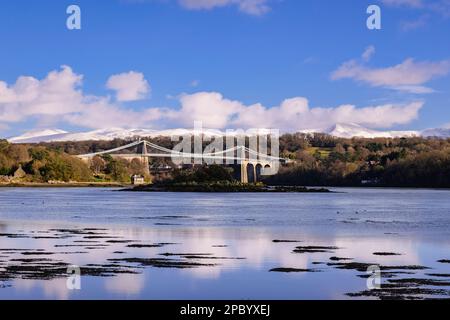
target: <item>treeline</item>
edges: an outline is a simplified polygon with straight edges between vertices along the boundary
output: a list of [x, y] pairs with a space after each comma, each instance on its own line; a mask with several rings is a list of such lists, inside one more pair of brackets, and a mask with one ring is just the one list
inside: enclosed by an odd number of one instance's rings
[[450, 139], [424, 138], [401, 138], [389, 139], [385, 138], [369, 139], [356, 138], [350, 139], [335, 138], [325, 135], [309, 135], [296, 134], [283, 136], [280, 142], [281, 154], [296, 161], [292, 164], [281, 168], [279, 174], [265, 179], [267, 183], [278, 185], [310, 185], [333, 186], [359, 186], [364, 185], [373, 186], [412, 187], [450, 188]]
[[[357, 138], [349, 139], [337, 138], [322, 134], [307, 135], [303, 134], [287, 134], [280, 137], [280, 156], [294, 160], [291, 164], [282, 167], [277, 175], [266, 178], [265, 183], [273, 185], [347, 186], [382, 186], [450, 188], [450, 139], [426, 138], [397, 138], [393, 139], [383, 138], [369, 139]], [[89, 166], [71, 155], [96, 152], [122, 146], [131, 141], [118, 139], [111, 141], [58, 142], [33, 145], [13, 145], [0, 140], [0, 175], [12, 175], [19, 166], [23, 168], [29, 178], [35, 181], [64, 180], [86, 181], [90, 180], [113, 181], [128, 181], [131, 174], [145, 174], [146, 170], [139, 161], [130, 162], [104, 157], [96, 157]], [[192, 179], [202, 180], [204, 172], [195, 173], [176, 171], [172, 175], [179, 181]], [[165, 136], [148, 140], [172, 150], [175, 143]], [[227, 181], [229, 176], [222, 176], [223, 172], [214, 172]]]
[[39, 146], [33, 146], [9, 144], [6, 140], [0, 140], [0, 175], [5, 177], [12, 176], [21, 167], [26, 175], [23, 180], [33, 182], [62, 181], [88, 181], [92, 179], [92, 175], [87, 165], [77, 158], [64, 153]]
[[100, 157], [96, 157], [88, 164], [58, 148], [45, 147], [41, 145], [25, 145], [11, 144], [4, 140], [0, 140], [0, 176], [7, 180], [9, 176], [12, 179], [19, 168], [23, 170], [25, 176], [19, 178], [25, 182], [38, 182], [61, 181], [68, 182], [72, 181], [83, 182], [103, 181], [124, 182], [130, 182], [130, 175], [137, 174], [143, 175], [148, 179], [150, 178], [145, 167], [140, 161], [134, 160], [130, 162], [125, 160], [115, 159], [109, 156]]

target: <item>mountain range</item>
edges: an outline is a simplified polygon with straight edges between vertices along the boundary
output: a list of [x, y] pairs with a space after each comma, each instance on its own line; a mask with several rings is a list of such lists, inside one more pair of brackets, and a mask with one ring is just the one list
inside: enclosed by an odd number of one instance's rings
[[[208, 136], [221, 136], [226, 134], [218, 130], [205, 129], [202, 131], [198, 131], [186, 129], [157, 130], [141, 129], [110, 128], [108, 129], [101, 129], [84, 132], [73, 133], [58, 129], [48, 129], [31, 131], [15, 137], [8, 138], [7, 140], [12, 143], [32, 143], [47, 142], [70, 141], [105, 140], [112, 140], [118, 138], [123, 139], [135, 137], [181, 136], [188, 134], [192, 134], [197, 135], [202, 133]], [[387, 137], [385, 138], [406, 137], [433, 137], [450, 138], [450, 128], [440, 128], [428, 129], [421, 131], [382, 131], [370, 129], [357, 124], [350, 123], [348, 124], [336, 124], [328, 128], [308, 130], [302, 130], [298, 132], [311, 134], [316, 133], [322, 133], [337, 137], [346, 138], [359, 137], [368, 138]]]

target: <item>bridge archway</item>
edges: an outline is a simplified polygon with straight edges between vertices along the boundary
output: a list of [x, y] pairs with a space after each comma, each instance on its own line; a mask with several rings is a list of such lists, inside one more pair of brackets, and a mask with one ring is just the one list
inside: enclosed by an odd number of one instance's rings
[[254, 183], [256, 182], [255, 167], [253, 164], [249, 163], [247, 166], [247, 173], [248, 183]]
[[263, 166], [261, 164], [257, 164], [255, 168], [255, 172], [256, 176], [255, 182], [261, 181], [262, 172], [263, 170]]

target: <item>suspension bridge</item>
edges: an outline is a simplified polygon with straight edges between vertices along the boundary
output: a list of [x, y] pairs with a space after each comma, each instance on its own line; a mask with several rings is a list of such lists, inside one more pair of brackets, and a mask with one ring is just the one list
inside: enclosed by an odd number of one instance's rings
[[77, 157], [88, 163], [97, 156], [109, 155], [114, 158], [118, 158], [130, 161], [138, 159], [145, 167], [149, 172], [149, 159], [154, 158], [165, 158], [170, 159], [174, 162], [179, 162], [185, 164], [200, 163], [224, 165], [236, 165], [240, 166], [240, 179], [242, 183], [251, 183], [259, 181], [262, 175], [268, 175], [276, 173], [280, 164], [289, 162], [289, 159], [280, 158], [255, 151], [244, 146], [236, 146], [228, 149], [211, 152], [193, 153], [183, 152], [169, 149], [150, 142], [145, 140], [139, 140], [120, 147], [93, 153], [78, 155]]

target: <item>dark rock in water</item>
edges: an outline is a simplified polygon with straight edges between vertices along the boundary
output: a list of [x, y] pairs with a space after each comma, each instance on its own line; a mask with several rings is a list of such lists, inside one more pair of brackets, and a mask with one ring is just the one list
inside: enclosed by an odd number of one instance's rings
[[200, 259], [223, 260], [244, 260], [247, 258], [239, 257], [224, 257], [208, 256], [204, 256], [186, 255], [181, 256], [186, 259]]
[[[392, 278], [397, 277], [401, 274], [407, 274], [412, 275], [416, 273], [412, 272], [402, 271], [392, 272], [386, 271], [382, 271], [381, 270], [380, 275], [383, 279], [388, 278]], [[367, 279], [368, 278], [372, 276], [371, 274], [361, 274], [356, 276]]]
[[450, 263], [450, 260], [446, 259], [441, 259], [443, 260], [439, 260], [436, 262], [443, 263]]
[[169, 257], [174, 256], [175, 256], [193, 260], [244, 260], [247, 258], [239, 257], [226, 257], [214, 256], [213, 254], [209, 253], [162, 253], [158, 255]]
[[156, 258], [122, 258], [120, 259], [108, 259], [108, 261], [117, 262], [134, 263], [138, 264], [142, 266], [149, 266], [159, 268], [172, 268], [183, 269], [199, 267], [206, 266], [211, 267], [216, 265], [214, 264], [208, 264], [188, 261], [176, 260], [172, 259]]
[[49, 229], [49, 231], [53, 231], [54, 232], [71, 234], [76, 235], [104, 235], [107, 233], [101, 233], [92, 231], [92, 229]]
[[121, 237], [113, 236], [83, 236], [84, 239], [112, 239], [119, 238]]
[[422, 285], [429, 286], [450, 286], [450, 282], [441, 280], [430, 279], [412, 278], [403, 278], [401, 279], [391, 279], [387, 280], [391, 283], [397, 284], [401, 284], [416, 285], [418, 286]]
[[160, 244], [130, 244], [128, 245], [127, 246], [127, 247], [132, 248], [158, 248], [164, 246]]
[[53, 262], [54, 260], [46, 258], [34, 258], [29, 259], [10, 259], [10, 262], [15, 262], [30, 263]]
[[331, 246], [298, 246], [292, 251], [295, 253], [332, 253], [334, 249], [335, 250], [340, 249], [339, 247]]
[[0, 233], [0, 237], [12, 238], [13, 239], [26, 238], [30, 238], [30, 236], [22, 234], [16, 234], [4, 233]]
[[340, 261], [353, 260], [353, 258], [349, 258], [333, 257], [328, 258], [333, 261]]
[[5, 271], [0, 272], [0, 278], [5, 278], [13, 279], [17, 278], [26, 279], [31, 279], [48, 280], [53, 279], [59, 277], [67, 276], [67, 264], [59, 262], [59, 263], [33, 264], [27, 264], [9, 265], [5, 267]]
[[394, 266], [387, 266], [379, 265], [375, 263], [367, 263], [351, 262], [345, 263], [342, 262], [338, 263], [329, 263], [326, 265], [331, 266], [340, 269], [356, 270], [361, 272], [365, 272], [372, 266], [377, 266], [382, 270], [386, 271], [397, 270], [421, 270], [430, 269], [430, 268], [423, 266], [416, 265]]
[[172, 256], [182, 256], [180, 257], [187, 256], [213, 256], [213, 254], [211, 253], [171, 253], [165, 252], [167, 253], [162, 253], [158, 255], [169, 257]]
[[122, 267], [115, 265], [88, 265], [80, 268], [81, 274], [90, 276], [109, 277], [114, 276], [120, 274], [137, 274], [141, 273], [134, 269], [132, 269], [128, 267]]
[[66, 237], [50, 236], [34, 236], [30, 238], [35, 239], [62, 239]]
[[356, 293], [346, 293], [350, 297], [369, 297], [378, 298], [382, 300], [422, 300], [428, 296], [450, 296], [450, 291], [441, 289], [420, 288], [396, 287], [390, 288], [391, 287], [384, 289], [382, 288], [378, 290], [367, 290]]
[[271, 272], [276, 272], [289, 273], [293, 273], [310, 272], [321, 272], [321, 270], [313, 269], [306, 269], [288, 268], [274, 268], [268, 271]]
[[22, 255], [51, 255], [56, 254], [52, 252], [48, 252], [34, 251], [24, 251], [26, 252], [21, 252]]
[[[94, 240], [75, 240], [72, 242], [77, 243], [100, 243], [100, 241]], [[108, 242], [107, 240], [106, 242]]]
[[297, 243], [302, 241], [294, 240], [274, 240], [271, 242], [276, 243]]
[[424, 275], [435, 277], [442, 277], [447, 278], [445, 277], [450, 277], [450, 274], [434, 273], [428, 273]]
[[399, 256], [402, 254], [390, 252], [374, 252], [373, 255], [382, 256]]

